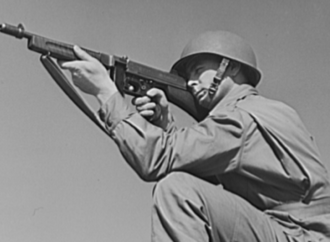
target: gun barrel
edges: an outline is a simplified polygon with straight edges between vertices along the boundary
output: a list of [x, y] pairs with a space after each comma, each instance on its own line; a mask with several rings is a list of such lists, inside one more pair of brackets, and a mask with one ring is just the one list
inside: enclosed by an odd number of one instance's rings
[[20, 24], [17, 26], [10, 25], [6, 23], [2, 23], [0, 26], [0, 32], [13, 36], [20, 39], [23, 38], [30, 38], [30, 34], [25, 32], [24, 30], [24, 26], [21, 24]]

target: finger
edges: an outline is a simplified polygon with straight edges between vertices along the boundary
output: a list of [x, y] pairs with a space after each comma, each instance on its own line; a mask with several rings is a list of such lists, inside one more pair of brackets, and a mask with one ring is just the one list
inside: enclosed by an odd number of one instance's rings
[[140, 114], [140, 115], [144, 117], [149, 118], [153, 116], [154, 115], [154, 111], [150, 110], [144, 110], [138, 113]]
[[143, 105], [139, 106], [136, 106], [136, 108], [138, 111], [149, 110], [154, 110], [156, 108], [156, 104], [152, 102], [151, 103], [147, 103]]
[[75, 44], [73, 48], [75, 53], [79, 59], [89, 61], [91, 61], [95, 59], [85, 51], [78, 46], [76, 45]]
[[57, 59], [57, 63], [60, 67], [65, 61]]
[[59, 66], [63, 69], [70, 70], [76, 70], [80, 69], [80, 68], [82, 65], [81, 61], [58, 61]]
[[152, 99], [153, 100], [157, 102], [161, 107], [165, 107], [168, 106], [168, 102], [165, 94], [163, 90], [155, 88], [151, 88], [151, 89], [147, 91], [147, 95], [151, 97]]
[[161, 89], [155, 88], [150, 88], [152, 89], [148, 90], [146, 94], [150, 97], [153, 97], [160, 98], [165, 96], [165, 94]]
[[142, 96], [144, 97], [139, 97], [134, 100], [134, 105], [138, 106], [143, 105], [151, 101], [151, 98], [147, 96]]

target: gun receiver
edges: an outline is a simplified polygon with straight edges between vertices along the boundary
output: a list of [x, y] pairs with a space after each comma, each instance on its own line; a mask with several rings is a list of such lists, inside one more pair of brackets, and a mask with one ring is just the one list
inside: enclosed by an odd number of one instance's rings
[[[135, 96], [144, 96], [148, 90], [154, 87], [161, 89], [164, 91], [169, 101], [185, 111], [198, 121], [202, 120], [206, 116], [206, 112], [197, 106], [191, 94], [187, 89], [186, 81], [182, 78], [176, 75], [149, 67], [145, 65], [134, 62], [125, 57], [119, 57], [98, 52], [83, 48], [81, 48], [93, 57], [100, 61], [110, 72], [110, 75], [112, 79], [116, 84], [119, 90], [123, 93]], [[13, 36], [19, 39], [24, 38], [28, 40], [28, 49], [29, 49], [38, 53], [52, 57], [59, 60], [69, 61], [77, 59], [73, 49], [73, 45], [60, 42], [27, 32], [22, 24], [15, 26], [4, 23], [0, 25], [0, 32]]]

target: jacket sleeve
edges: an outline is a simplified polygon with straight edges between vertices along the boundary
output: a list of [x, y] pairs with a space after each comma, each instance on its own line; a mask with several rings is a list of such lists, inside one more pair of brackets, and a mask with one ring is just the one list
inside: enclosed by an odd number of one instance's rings
[[148, 181], [156, 181], [173, 171], [185, 171], [200, 177], [207, 177], [220, 174], [234, 169], [238, 164], [239, 156], [243, 147], [244, 137], [244, 129], [242, 119], [239, 112], [233, 111], [224, 112], [224, 114], [206, 118], [205, 120], [191, 127], [178, 129], [171, 132], [167, 132], [151, 124], [138, 114], [130, 109], [121, 96], [117, 94], [110, 99], [100, 110], [100, 115], [105, 124], [111, 138], [116, 142], [123, 156], [128, 163], [143, 180]]

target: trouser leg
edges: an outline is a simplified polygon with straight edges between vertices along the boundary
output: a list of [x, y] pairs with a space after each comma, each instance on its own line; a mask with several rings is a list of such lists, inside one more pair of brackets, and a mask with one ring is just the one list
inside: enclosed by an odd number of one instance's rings
[[156, 185], [153, 196], [154, 200], [154, 204], [152, 212], [152, 241], [158, 242], [169, 241], [176, 241], [180, 242], [191, 241], [211, 241], [215, 242], [220, 241], [241, 241], [245, 242], [262, 241], [286, 241], [279, 225], [262, 212], [258, 210], [243, 199], [223, 189], [222, 186], [217, 186], [183, 172], [176, 172], [170, 174]]

